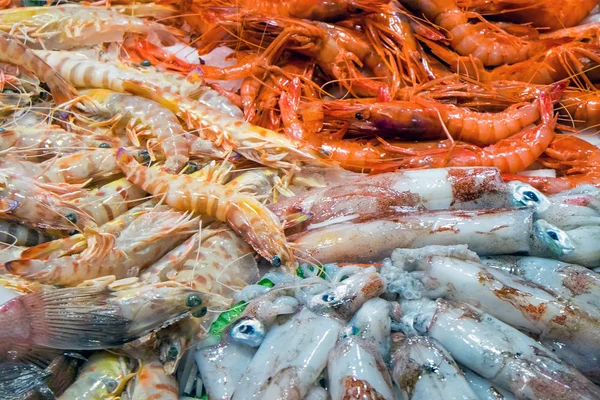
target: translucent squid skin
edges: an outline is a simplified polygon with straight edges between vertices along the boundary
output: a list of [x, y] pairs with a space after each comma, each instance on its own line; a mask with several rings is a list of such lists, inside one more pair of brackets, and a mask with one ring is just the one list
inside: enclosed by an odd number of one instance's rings
[[402, 331], [409, 336], [424, 335], [435, 339], [447, 349], [456, 361], [503, 388], [511, 391], [520, 399], [558, 398], [563, 399], [596, 399], [600, 394], [600, 389], [569, 364], [563, 362], [544, 346], [512, 327], [473, 307], [461, 302], [442, 300], [416, 300], [401, 302], [404, 314], [402, 320]]
[[479, 398], [473, 391], [465, 379], [462, 372], [448, 352], [434, 339], [422, 336], [417, 336], [403, 340], [394, 353], [393, 368], [393, 378], [407, 400], [423, 400], [437, 398], [460, 400], [478, 400]]
[[[563, 349], [557, 348], [554, 353], [560, 357], [566, 353], [569, 361], [585, 374], [596, 380], [599, 371], [596, 367], [600, 358], [600, 318], [571, 303], [567, 302], [550, 292], [508, 273], [487, 267], [479, 262], [477, 255], [466, 250], [464, 246], [450, 247], [432, 246], [415, 250], [395, 250], [392, 256], [395, 265], [423, 276], [419, 279], [424, 283], [426, 294], [429, 290], [434, 299], [443, 293], [444, 298], [468, 303], [525, 332], [529, 332], [539, 338], [542, 343], [559, 342], [563, 344]], [[580, 361], [573, 363], [572, 354], [578, 354]]]

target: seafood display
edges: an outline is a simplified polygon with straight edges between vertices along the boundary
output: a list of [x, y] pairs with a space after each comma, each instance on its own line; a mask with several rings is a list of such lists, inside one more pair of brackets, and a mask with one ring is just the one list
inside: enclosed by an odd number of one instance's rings
[[186, 0], [72, 2], [0, 0], [0, 399], [12, 400], [51, 399], [200, 400], [397, 400], [591, 400], [600, 399], [600, 87], [600, 0], [378, 0], [268, 1]]

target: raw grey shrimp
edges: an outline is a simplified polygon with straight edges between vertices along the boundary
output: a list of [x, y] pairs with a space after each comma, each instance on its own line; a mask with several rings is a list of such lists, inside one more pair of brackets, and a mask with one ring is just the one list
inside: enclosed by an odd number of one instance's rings
[[[21, 259], [40, 259], [42, 260], [59, 258], [68, 255], [76, 254], [80, 253], [86, 249], [88, 244], [84, 235], [80, 233], [64, 238], [59, 239], [32, 247], [27, 249], [21, 253]], [[170, 208], [163, 206], [158, 206], [155, 201], [151, 200], [143, 203], [129, 210], [123, 214], [100, 226], [99, 228], [100, 234], [99, 239], [102, 235], [117, 236], [135, 220], [139, 215], [152, 211], [165, 211]]]
[[86, 280], [108, 275], [113, 275], [119, 278], [137, 276], [139, 272], [150, 265], [161, 257], [170, 249], [180, 243], [193, 233], [198, 221], [183, 213], [171, 211], [152, 211], [139, 216], [114, 239], [99, 232], [85, 231], [88, 243], [87, 248], [82, 253], [48, 260], [15, 260], [5, 264], [6, 268], [12, 273], [32, 280], [65, 286], [74, 286]]
[[215, 224], [200, 231], [146, 270], [140, 277], [149, 281], [170, 279], [198, 290], [229, 297], [232, 290], [240, 289], [247, 284], [247, 276], [252, 275], [251, 271], [256, 270], [256, 264], [252, 256], [253, 252], [252, 248], [234, 232], [225, 225]]
[[26, 47], [15, 38], [5, 33], [0, 32], [0, 61], [17, 65], [29, 71], [36, 76], [42, 81], [47, 83], [53, 96], [54, 101], [58, 104], [69, 101], [77, 97], [77, 92], [62, 76], [31, 50]]
[[0, 151], [22, 159], [37, 161], [41, 161], [54, 156], [59, 156], [84, 150], [109, 147], [118, 147], [119, 141], [113, 137], [98, 135], [82, 135], [69, 132], [57, 127], [27, 127], [15, 126], [17, 127], [6, 128], [0, 132]]
[[121, 42], [125, 33], [133, 33], [146, 34], [154, 32], [162, 36], [163, 40], [170, 41], [176, 40], [173, 34], [177, 30], [158, 23], [139, 18], [102, 7], [74, 4], [68, 4], [55, 7], [25, 7], [0, 10], [0, 30], [8, 31], [16, 37], [37, 43], [41, 48], [53, 50], [69, 49], [75, 47], [90, 46], [107, 42]]
[[258, 253], [276, 265], [294, 264], [294, 258], [287, 246], [287, 242], [283, 233], [283, 229], [278, 219], [264, 206], [251, 196], [237, 193], [225, 186], [195, 179], [188, 175], [173, 175], [142, 166], [123, 150], [118, 153], [117, 161], [124, 172], [128, 180], [155, 196], [164, 196], [164, 201], [176, 209], [190, 211], [214, 217], [218, 220], [228, 223], [232, 229], [241, 236], [256, 249]]
[[120, 178], [88, 193], [79, 195], [73, 201], [79, 208], [90, 216], [97, 225], [102, 225], [125, 213], [128, 210], [138, 205], [146, 196], [146, 192], [141, 189], [137, 186], [127, 181], [125, 178]]
[[164, 166], [165, 170], [171, 172], [178, 172], [189, 159], [189, 146], [184, 134], [184, 130], [174, 114], [153, 101], [131, 95], [123, 94], [101, 89], [94, 89], [81, 92], [85, 98], [75, 106], [89, 115], [97, 116], [118, 121], [119, 125], [125, 125], [128, 137], [133, 145], [140, 147], [140, 136], [151, 136], [147, 147], [151, 149], [150, 142], [155, 143], [166, 158]]
[[209, 108], [202, 103], [171, 93], [165, 92], [152, 88], [147, 88], [138, 83], [126, 84], [130, 92], [155, 100], [169, 109], [188, 124], [188, 128], [197, 130], [200, 137], [212, 141], [218, 145], [242, 155], [248, 159], [266, 166], [297, 170], [295, 163], [301, 163], [313, 165], [324, 165], [328, 164], [321, 154], [271, 130], [255, 126], [246, 122], [241, 118], [234, 117]]
[[217, 109], [227, 115], [234, 117], [243, 117], [242, 111], [227, 99], [208, 87], [189, 81], [179, 74], [158, 71], [152, 68], [137, 69], [132, 67], [125, 67], [112, 63], [91, 59], [82, 54], [74, 52], [48, 51], [35, 51], [35, 53], [53, 67], [76, 87], [87, 88], [109, 89], [118, 92], [127, 92], [125, 82], [143, 82], [147, 85], [186, 97], [191, 97], [211, 108]]
[[77, 186], [45, 184], [29, 178], [13, 174], [10, 170], [2, 170], [0, 174], [0, 203], [2, 207], [0, 214], [5, 218], [16, 218], [32, 227], [63, 230], [69, 232], [82, 228], [89, 219], [78, 207], [62, 199], [60, 195], [68, 192], [77, 190]]
[[393, 378], [407, 400], [413, 400], [438, 398], [462, 400], [478, 400], [479, 398], [472, 390], [455, 361], [444, 347], [434, 339], [422, 336], [404, 338], [396, 341], [393, 364]]
[[18, 223], [6, 220], [0, 219], [0, 242], [10, 245], [30, 247], [56, 239], [56, 237]]
[[[51, 159], [37, 165], [38, 173], [34, 172], [39, 181], [51, 183], [63, 183], [76, 184], [110, 178], [121, 173], [116, 161], [117, 148], [99, 148], [99, 149], [83, 151], [53, 159]], [[143, 161], [148, 161], [150, 155], [144, 150], [136, 150], [135, 154], [137, 158]], [[36, 171], [32, 167], [31, 170]]]
[[458, 362], [501, 387], [514, 393], [518, 398], [531, 400], [549, 397], [565, 399], [596, 399], [600, 394], [600, 390], [573, 367], [563, 362], [549, 350], [525, 334], [493, 317], [467, 304], [455, 301], [422, 299], [402, 302], [403, 316], [401, 330], [408, 336], [425, 335], [438, 341], [451, 355]]

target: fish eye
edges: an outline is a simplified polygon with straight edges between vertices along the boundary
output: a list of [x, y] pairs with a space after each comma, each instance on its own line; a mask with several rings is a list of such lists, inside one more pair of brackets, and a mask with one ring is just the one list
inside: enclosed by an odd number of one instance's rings
[[106, 389], [109, 394], [113, 392], [117, 389], [119, 385], [118, 381], [117, 381], [113, 379], [104, 379], [103, 382], [106, 388]]
[[192, 312], [192, 316], [197, 317], [195, 318], [200, 318], [204, 317], [207, 313], [208, 311], [206, 307], [202, 307], [202, 308], [196, 311]]
[[189, 295], [186, 300], [186, 305], [189, 307], [196, 307], [202, 304], [202, 299], [199, 295], [193, 294], [191, 295]]
[[361, 120], [365, 119], [364, 118], [363, 114], [359, 112], [358, 112], [355, 114], [355, 118], [360, 121]]
[[75, 224], [77, 223], [77, 217], [75, 213], [70, 212], [70, 213], [65, 214], [65, 218], [66, 218], [71, 222]]
[[332, 293], [327, 293], [322, 295], [322, 300], [327, 303], [330, 303], [334, 301], [335, 299], [335, 295]]
[[539, 198], [534, 192], [530, 191], [524, 191], [523, 194], [525, 197], [533, 201], [538, 202], [539, 200]]
[[552, 240], [557, 241], [559, 240], [558, 234], [554, 231], [548, 231], [547, 234]]
[[105, 149], [110, 148], [112, 147], [107, 143], [102, 143], [97, 147]]
[[199, 167], [197, 163], [192, 161], [188, 161], [185, 165], [182, 172], [185, 174], [191, 174], [198, 171], [199, 169]]
[[281, 265], [281, 258], [279, 256], [275, 255], [274, 257], [273, 255], [272, 261], [271, 263], [273, 267], [280, 267]]

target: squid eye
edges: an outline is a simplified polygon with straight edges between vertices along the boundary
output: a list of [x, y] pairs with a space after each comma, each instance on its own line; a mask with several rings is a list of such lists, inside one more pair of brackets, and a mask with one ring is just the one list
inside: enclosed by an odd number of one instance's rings
[[193, 294], [191, 295], [189, 295], [186, 300], [186, 305], [189, 307], [196, 307], [202, 304], [202, 299], [199, 295]]
[[75, 224], [77, 223], [77, 217], [75, 213], [67, 213], [65, 216], [69, 221]]
[[363, 120], [364, 118], [363, 114], [359, 112], [358, 111], [355, 115], [355, 118], [358, 120]]
[[204, 317], [207, 313], [208, 311], [206, 307], [204, 307], [199, 310], [192, 312], [192, 316], [197, 317], [195, 318], [200, 318]]
[[327, 303], [331, 303], [331, 302], [335, 301], [335, 295], [332, 293], [327, 293], [322, 295], [322, 300]]
[[105, 379], [103, 382], [106, 388], [107, 392], [109, 394], [113, 392], [117, 389], [119, 385], [118, 381], [117, 381], [113, 379]]
[[278, 256], [273, 256], [272, 261], [271, 263], [273, 267], [280, 267], [281, 265], [281, 258]]
[[548, 231], [547, 234], [552, 240], [557, 241], [559, 240], [558, 234], [556, 232], [552, 231]]
[[105, 149], [110, 148], [111, 148], [109, 144], [107, 143], [102, 143], [97, 147]]
[[144, 60], [139, 64], [144, 67], [148, 67], [152, 66], [152, 63], [148, 60]]
[[253, 327], [250, 325], [244, 324], [239, 327], [239, 332], [243, 334], [252, 335], [255, 331], [254, 327]]
[[527, 198], [533, 201], [538, 202], [539, 200], [539, 198], [534, 192], [530, 191], [526, 191], [522, 194]]

